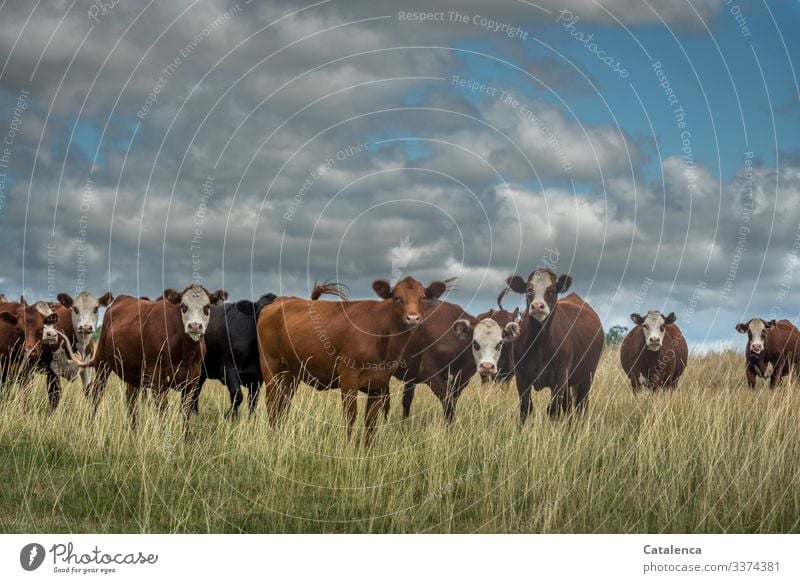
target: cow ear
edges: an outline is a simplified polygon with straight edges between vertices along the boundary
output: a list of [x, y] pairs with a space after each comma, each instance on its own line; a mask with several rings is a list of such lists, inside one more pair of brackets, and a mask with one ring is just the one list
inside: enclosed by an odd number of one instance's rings
[[57, 298], [61, 305], [67, 308], [71, 308], [74, 302], [72, 297], [68, 294], [63, 292], [57, 295]]
[[28, 305], [24, 297], [24, 295], [20, 295], [20, 298], [19, 303], [27, 306]]
[[766, 322], [766, 328], [771, 328], [777, 324], [775, 323], [777, 323], [775, 319], [769, 320], [771, 321]]
[[430, 300], [438, 299], [442, 295], [446, 292], [447, 286], [444, 282], [438, 281], [433, 281], [425, 290], [425, 296]]
[[519, 275], [515, 274], [507, 278], [506, 283], [509, 288], [516, 293], [521, 294], [525, 292], [525, 287], [526, 283], [524, 279]]
[[225, 300], [227, 299], [229, 294], [226, 290], [220, 289], [210, 295], [210, 303], [213, 305], [223, 305]]
[[637, 313], [632, 313], [630, 316], [630, 320], [637, 325], [642, 325], [644, 322], [644, 318], [640, 315]]
[[16, 315], [6, 311], [0, 313], [0, 320], [16, 326], [18, 319]]
[[665, 323], [666, 325], [673, 324], [677, 319], [677, 317], [674, 312], [670, 312], [665, 318]]
[[748, 324], [744, 323], [738, 323], [735, 328], [736, 328], [737, 332], [742, 333], [747, 333]]
[[182, 299], [182, 293], [178, 292], [174, 289], [170, 288], [166, 288], [163, 293], [162, 296], [165, 300], [171, 303], [176, 304], [180, 303]]
[[572, 279], [570, 275], [566, 274], [562, 274], [557, 280], [556, 285], [556, 289], [557, 293], [564, 293], [570, 289], [572, 283]]
[[257, 305], [249, 300], [240, 300], [234, 303], [236, 310], [248, 316], [254, 316], [256, 312]]
[[520, 311], [519, 307], [516, 307], [513, 313], [514, 320], [518, 320], [519, 318]]
[[453, 330], [458, 338], [462, 340], [469, 340], [472, 336], [472, 325], [468, 320], [464, 319], [459, 319], [452, 326]]
[[372, 285], [372, 288], [379, 297], [383, 299], [389, 299], [391, 296], [391, 287], [389, 283], [385, 280], [375, 280]]
[[509, 342], [513, 340], [519, 336], [520, 332], [520, 327], [518, 323], [514, 322], [509, 322], [503, 329], [503, 342]]
[[99, 306], [100, 305], [106, 307], [112, 302], [114, 298], [113, 294], [109, 291], [102, 296], [98, 299]]

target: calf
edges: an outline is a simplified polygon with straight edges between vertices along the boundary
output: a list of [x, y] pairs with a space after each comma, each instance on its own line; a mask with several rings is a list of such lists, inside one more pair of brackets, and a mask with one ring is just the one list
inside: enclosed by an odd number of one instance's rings
[[665, 316], [658, 310], [651, 310], [644, 316], [635, 313], [630, 316], [635, 326], [625, 337], [620, 348], [620, 358], [622, 367], [630, 381], [633, 393], [637, 394], [643, 385], [653, 390], [674, 387], [685, 370], [688, 359], [688, 347], [686, 341], [677, 325], [675, 325], [676, 317], [673, 312]]
[[222, 289], [211, 293], [196, 282], [181, 292], [166, 288], [161, 301], [148, 301], [125, 295], [117, 297], [106, 312], [96, 350], [90, 361], [75, 361], [82, 367], [90, 366], [96, 369], [96, 374], [90, 385], [89, 393], [95, 413], [109, 374], [113, 372], [127, 384], [126, 397], [132, 429], [136, 427], [137, 398], [141, 387], [151, 388], [161, 413], [165, 412], [168, 389], [173, 388], [182, 391], [183, 412], [188, 422], [191, 394], [200, 374], [202, 361], [205, 351], [204, 334], [208, 325], [211, 307], [222, 303], [228, 294]]
[[581, 413], [586, 410], [590, 389], [604, 345], [604, 335], [601, 322], [597, 314], [584, 300], [574, 293], [560, 300], [557, 295], [568, 291], [573, 279], [568, 275], [557, 276], [551, 270], [540, 268], [530, 274], [527, 280], [516, 274], [507, 279], [508, 287], [516, 293], [525, 294], [526, 306], [520, 328], [520, 334], [514, 343], [515, 375], [520, 401], [520, 420], [523, 425], [531, 408], [531, 387], [538, 391], [546, 387], [552, 388], [548, 411], [551, 419], [569, 413], [572, 405], [571, 390], [574, 390], [575, 409]]
[[261, 296], [257, 301], [243, 300], [212, 307], [205, 336], [206, 351], [200, 376], [192, 396], [192, 410], [197, 413], [198, 402], [201, 389], [207, 379], [221, 380], [227, 387], [229, 392], [231, 407], [225, 416], [232, 417], [238, 416], [238, 409], [243, 399], [241, 385], [248, 387], [248, 401], [250, 413], [254, 412], [262, 379], [259, 362], [256, 323], [262, 309], [273, 302], [277, 296], [270, 293]]
[[749, 387], [754, 390], [756, 383], [756, 376], [766, 377], [768, 366], [772, 363], [772, 370], [770, 378], [770, 388], [774, 388], [780, 379], [789, 373], [790, 368], [794, 368], [794, 374], [800, 377], [800, 331], [788, 320], [775, 320], [765, 321], [759, 318], [752, 318], [746, 323], [739, 323], [736, 327], [737, 332], [748, 334], [748, 340], [746, 348], [746, 374]]
[[411, 277], [406, 277], [393, 287], [385, 280], [375, 280], [372, 288], [383, 301], [351, 301], [331, 302], [288, 297], [280, 297], [261, 311], [257, 324], [261, 368], [270, 423], [275, 426], [291, 400], [298, 383], [302, 380], [320, 390], [337, 388], [341, 390], [347, 435], [350, 439], [357, 412], [356, 396], [359, 390], [367, 393], [367, 406], [365, 414], [365, 445], [371, 443], [380, 404], [388, 390], [391, 377], [396, 371], [406, 348], [432, 300], [436, 300], [447, 289], [444, 282], [433, 282], [426, 288]]

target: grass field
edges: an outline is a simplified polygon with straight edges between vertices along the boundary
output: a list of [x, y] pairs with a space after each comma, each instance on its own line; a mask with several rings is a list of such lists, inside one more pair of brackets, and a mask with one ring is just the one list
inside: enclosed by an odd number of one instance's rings
[[[0, 528], [1, 532], [764, 532], [800, 532], [800, 387], [787, 381], [771, 393], [762, 380], [756, 393], [745, 387], [742, 357], [732, 352], [693, 358], [677, 392], [633, 396], [619, 368], [617, 352], [609, 351], [603, 357], [586, 419], [571, 424], [548, 421], [544, 412], [549, 390], [535, 395], [534, 413], [522, 431], [517, 424], [517, 392], [472, 383], [461, 399], [454, 426], [444, 427], [439, 404], [427, 387], [419, 386], [411, 420], [400, 421], [399, 385], [393, 385], [391, 419], [378, 427], [375, 447], [369, 450], [345, 441], [339, 392], [319, 393], [301, 386], [283, 426], [274, 433], [263, 416], [231, 422], [222, 418], [228, 402], [227, 390], [215, 383], [206, 384], [190, 440], [184, 443], [175, 394], [166, 423], [161, 424], [151, 402], [140, 407], [140, 429], [134, 436], [128, 428], [121, 384], [113, 374], [96, 420], [92, 421], [78, 384], [69, 385], [57, 413], [48, 415], [43, 380], [36, 380], [26, 413], [16, 386], [6, 387], [0, 410]], [[360, 399], [359, 423], [363, 424], [363, 403]]]

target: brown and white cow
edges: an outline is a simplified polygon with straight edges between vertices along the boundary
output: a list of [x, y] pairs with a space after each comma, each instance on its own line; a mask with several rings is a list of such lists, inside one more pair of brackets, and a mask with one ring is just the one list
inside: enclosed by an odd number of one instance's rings
[[211, 293], [198, 283], [194, 283], [181, 292], [166, 288], [161, 300], [149, 301], [126, 295], [118, 296], [106, 311], [96, 350], [90, 361], [78, 364], [95, 368], [97, 374], [90, 384], [89, 393], [95, 413], [109, 374], [113, 372], [127, 384], [126, 396], [132, 427], [136, 426], [137, 399], [140, 387], [151, 388], [160, 411], [165, 412], [169, 388], [181, 390], [184, 416], [188, 419], [192, 390], [199, 376], [205, 349], [203, 336], [208, 324], [211, 306], [223, 304], [228, 292], [221, 290]]
[[642, 386], [655, 390], [659, 388], [673, 388], [686, 368], [688, 357], [688, 346], [679, 328], [675, 323], [676, 316], [673, 312], [665, 316], [658, 310], [651, 310], [644, 316], [634, 312], [630, 317], [635, 325], [624, 338], [620, 348], [620, 358], [622, 367], [629, 379], [634, 394], [638, 393]]
[[558, 276], [549, 269], [540, 268], [530, 274], [527, 280], [518, 275], [509, 276], [507, 283], [511, 290], [526, 296], [526, 308], [522, 318], [520, 334], [514, 343], [515, 375], [520, 401], [520, 421], [524, 424], [531, 407], [531, 386], [537, 391], [550, 386], [552, 392], [547, 411], [552, 418], [571, 412], [571, 390], [574, 390], [575, 410], [585, 412], [591, 386], [604, 344], [604, 335], [601, 322], [597, 314], [584, 300], [574, 293], [560, 300], [557, 295], [568, 291], [573, 278], [565, 274]]
[[20, 302], [0, 302], [0, 384], [4, 384], [12, 371], [20, 377], [32, 372], [38, 364], [43, 350], [55, 345], [60, 341], [55, 327], [57, 316], [46, 302], [38, 302], [31, 304]]
[[772, 371], [770, 377], [770, 388], [774, 388], [780, 379], [789, 373], [790, 368], [794, 368], [794, 374], [800, 377], [800, 330], [787, 320], [772, 320], [766, 321], [760, 318], [752, 318], [746, 323], [739, 323], [736, 327], [737, 332], [748, 334], [748, 340], [746, 348], [746, 374], [749, 387], [755, 389], [757, 376], [766, 377], [768, 366], [772, 364]]
[[[509, 342], [504, 342], [502, 346], [500, 356], [496, 363], [497, 366], [494, 374], [481, 377], [482, 382], [486, 383], [490, 381], [500, 382], [503, 389], [514, 377], [513, 343]], [[505, 288], [499, 295], [497, 299], [498, 309], [492, 309], [477, 316], [479, 320], [490, 318], [496, 322], [502, 330], [506, 329], [509, 323], [515, 322], [519, 322], [520, 307], [516, 307], [514, 311], [509, 311], [503, 308], [502, 303], [502, 299], [509, 290], [509, 288]]]
[[[87, 358], [93, 352], [92, 337], [98, 324], [100, 307], [107, 307], [114, 298], [110, 291], [98, 298], [87, 291], [82, 291], [74, 299], [67, 293], [58, 293], [59, 304], [49, 304], [57, 316], [56, 328], [63, 334], [62, 340], [70, 343], [73, 351], [82, 359]], [[53, 410], [58, 406], [61, 395], [60, 377], [70, 381], [81, 376], [84, 393], [88, 395], [89, 385], [93, 369], [79, 367], [71, 362], [64, 345], [60, 343], [55, 349], [43, 351], [41, 358], [41, 368], [46, 375], [50, 405]]]
[[427, 288], [411, 277], [406, 277], [393, 287], [385, 280], [373, 281], [373, 289], [382, 301], [369, 300], [333, 302], [281, 296], [260, 312], [257, 325], [261, 367], [265, 386], [265, 399], [271, 425], [276, 425], [292, 398], [298, 384], [301, 380], [320, 390], [340, 388], [342, 397], [348, 438], [350, 438], [357, 413], [357, 391], [367, 392], [367, 406], [365, 414], [365, 444], [370, 445], [381, 402], [389, 389], [389, 382], [399, 365], [407, 346], [430, 304], [447, 290], [444, 282], [433, 282]]

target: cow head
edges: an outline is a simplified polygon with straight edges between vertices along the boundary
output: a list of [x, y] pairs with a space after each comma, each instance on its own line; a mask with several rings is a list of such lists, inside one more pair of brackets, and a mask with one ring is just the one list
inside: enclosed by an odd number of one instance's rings
[[74, 299], [68, 293], [60, 293], [57, 297], [62, 306], [70, 309], [71, 321], [77, 337], [86, 340], [94, 333], [97, 327], [99, 316], [99, 308], [108, 306], [113, 300], [113, 295], [109, 291], [99, 298], [86, 291], [82, 291]]
[[736, 325], [736, 330], [741, 333], [746, 333], [748, 336], [748, 349], [755, 355], [759, 355], [764, 349], [767, 337], [771, 328], [776, 324], [776, 320], [765, 321], [760, 318], [752, 318], [746, 323], [740, 323]]
[[653, 351], [659, 351], [663, 344], [666, 325], [673, 324], [676, 320], [676, 316], [673, 311], [665, 317], [659, 310], [650, 310], [644, 317], [636, 313], [631, 314], [631, 319], [637, 326], [641, 326], [647, 349]]
[[164, 290], [163, 297], [169, 303], [180, 305], [181, 315], [185, 333], [194, 341], [198, 341], [203, 337], [208, 325], [212, 305], [222, 305], [229, 294], [224, 290], [218, 290], [212, 294], [202, 286], [195, 282], [181, 293], [169, 288]]
[[6, 325], [14, 327], [18, 339], [17, 343], [24, 349], [26, 356], [36, 357], [40, 354], [42, 345], [55, 346], [58, 342], [59, 336], [55, 328], [57, 321], [57, 316], [46, 302], [38, 302], [32, 305], [24, 304], [19, 305], [12, 311], [4, 311], [0, 313], [0, 320]]
[[558, 294], [568, 291], [572, 282], [571, 276], [564, 274], [558, 276], [549, 269], [540, 268], [529, 275], [527, 282], [517, 274], [508, 278], [507, 285], [514, 292], [526, 295], [527, 315], [541, 323], [545, 321], [556, 307]]
[[379, 297], [385, 300], [392, 300], [396, 317], [406, 326], [412, 327], [421, 323], [423, 314], [429, 303], [439, 298], [447, 289], [446, 283], [439, 281], [434, 281], [426, 288], [412, 277], [408, 276], [396, 283], [393, 288], [386, 280], [377, 280], [373, 282], [373, 289]]
[[254, 318], [258, 317], [262, 309], [273, 302], [277, 296], [271, 293], [262, 295], [256, 302], [248, 300], [239, 300], [234, 304], [237, 311]]
[[491, 318], [484, 318], [473, 327], [469, 320], [459, 319], [453, 324], [453, 330], [461, 340], [472, 340], [471, 346], [474, 359], [479, 373], [482, 379], [488, 379], [497, 374], [499, 361], [503, 344], [513, 341], [520, 334], [520, 327], [518, 323], [511, 321], [503, 327]]

